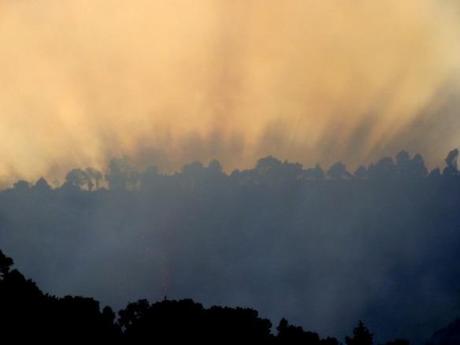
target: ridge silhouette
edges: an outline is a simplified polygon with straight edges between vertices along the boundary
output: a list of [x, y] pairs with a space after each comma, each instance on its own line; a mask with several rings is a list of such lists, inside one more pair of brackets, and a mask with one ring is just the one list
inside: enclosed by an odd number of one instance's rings
[[[277, 335], [271, 334], [272, 324], [268, 319], [260, 318], [257, 311], [249, 308], [234, 308], [214, 306], [207, 309], [190, 299], [178, 300], [165, 300], [151, 304], [145, 299], [128, 305], [118, 312], [118, 319], [110, 307], [105, 307], [101, 310], [99, 303], [95, 299], [74, 296], [57, 297], [42, 293], [34, 282], [25, 278], [18, 270], [12, 269], [13, 260], [0, 252], [0, 331], [2, 342], [15, 343], [24, 341], [43, 342], [78, 343], [97, 342], [107, 344], [136, 344], [148, 342], [164, 344], [189, 343], [238, 344], [242, 343], [267, 344], [339, 345], [338, 340], [330, 337], [322, 339], [316, 332], [304, 331], [302, 327], [290, 325], [284, 317], [277, 326]], [[361, 320], [351, 336], [345, 339], [346, 345], [374, 345], [373, 337]], [[404, 341], [393, 341], [385, 344], [390, 345], [403, 345], [409, 343]]]

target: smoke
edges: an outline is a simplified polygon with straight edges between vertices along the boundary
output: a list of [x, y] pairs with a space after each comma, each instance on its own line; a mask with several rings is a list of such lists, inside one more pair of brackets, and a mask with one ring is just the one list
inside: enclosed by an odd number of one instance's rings
[[[166, 1], [72, 0], [0, 0], [0, 149], [2, 153], [0, 179], [48, 177], [59, 178], [72, 166], [103, 167], [112, 156], [129, 155], [141, 165], [150, 160], [164, 170], [173, 170], [187, 161], [219, 158], [227, 170], [252, 165], [256, 158], [269, 153], [308, 164], [319, 162], [327, 164], [341, 157], [352, 164], [373, 159], [404, 144], [426, 155], [430, 163], [438, 163], [433, 159], [457, 144], [458, 125], [451, 100], [458, 93], [459, 47], [457, 38], [460, 31], [456, 3], [452, 1], [417, 0], [373, 2], [366, 1], [244, 0], [170, 0]], [[436, 147], [426, 141], [426, 137], [437, 137]]]

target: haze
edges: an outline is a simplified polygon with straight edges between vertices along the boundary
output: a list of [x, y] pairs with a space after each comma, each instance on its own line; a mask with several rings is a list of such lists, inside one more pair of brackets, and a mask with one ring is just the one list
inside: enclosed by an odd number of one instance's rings
[[459, 122], [455, 113], [459, 65], [459, 28], [456, 2], [421, 0], [358, 1], [254, 0], [237, 1], [205, 0], [131, 1], [109, 0], [20, 0], [1, 0], [0, 5], [0, 149], [2, 153], [0, 180], [7, 183], [19, 178], [33, 179], [42, 175], [59, 180], [70, 167], [104, 167], [110, 158], [127, 155], [140, 165], [152, 162], [165, 171], [175, 170], [186, 162], [218, 158], [227, 170], [252, 166], [257, 158], [270, 154], [308, 164], [328, 164], [340, 158], [351, 165], [395, 153], [402, 147], [424, 154], [430, 164], [458, 143]]

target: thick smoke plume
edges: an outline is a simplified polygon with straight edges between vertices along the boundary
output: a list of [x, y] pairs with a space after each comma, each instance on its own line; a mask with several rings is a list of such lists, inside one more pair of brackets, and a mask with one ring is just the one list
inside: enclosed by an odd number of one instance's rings
[[[35, 178], [41, 175], [59, 179], [70, 166], [102, 166], [113, 156], [130, 155], [141, 164], [148, 158], [165, 170], [175, 170], [185, 162], [219, 157], [227, 170], [252, 165], [256, 158], [268, 153], [309, 164], [318, 162], [328, 164], [340, 158], [349, 162], [368, 161], [401, 147], [424, 153], [430, 163], [449, 148], [457, 146], [458, 122], [454, 114], [459, 60], [457, 8], [455, 2], [426, 0], [352, 1], [201, 0], [135, 1], [105, 0], [67, 0], [15, 1], [1, 0], [0, 5], [0, 130], [2, 159], [0, 163], [0, 177], [4, 182], [20, 178]], [[427, 144], [426, 136], [437, 138], [435, 147]]]

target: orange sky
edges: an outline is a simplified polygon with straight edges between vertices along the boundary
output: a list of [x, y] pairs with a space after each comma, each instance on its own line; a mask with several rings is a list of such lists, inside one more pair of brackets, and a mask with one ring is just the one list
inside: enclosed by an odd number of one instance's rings
[[251, 166], [258, 157], [270, 154], [309, 165], [318, 162], [326, 165], [338, 159], [354, 164], [376, 158], [404, 147], [425, 153], [430, 163], [438, 163], [448, 149], [459, 145], [454, 99], [457, 94], [460, 59], [458, 8], [454, 1], [414, 0], [369, 1], [365, 0], [155, 0], [0, 0], [0, 182], [20, 178], [34, 179], [42, 175], [60, 179], [67, 168], [93, 166], [101, 168], [113, 156], [128, 155], [141, 164], [154, 163], [166, 170], [176, 169], [186, 161], [219, 158], [226, 169]]

